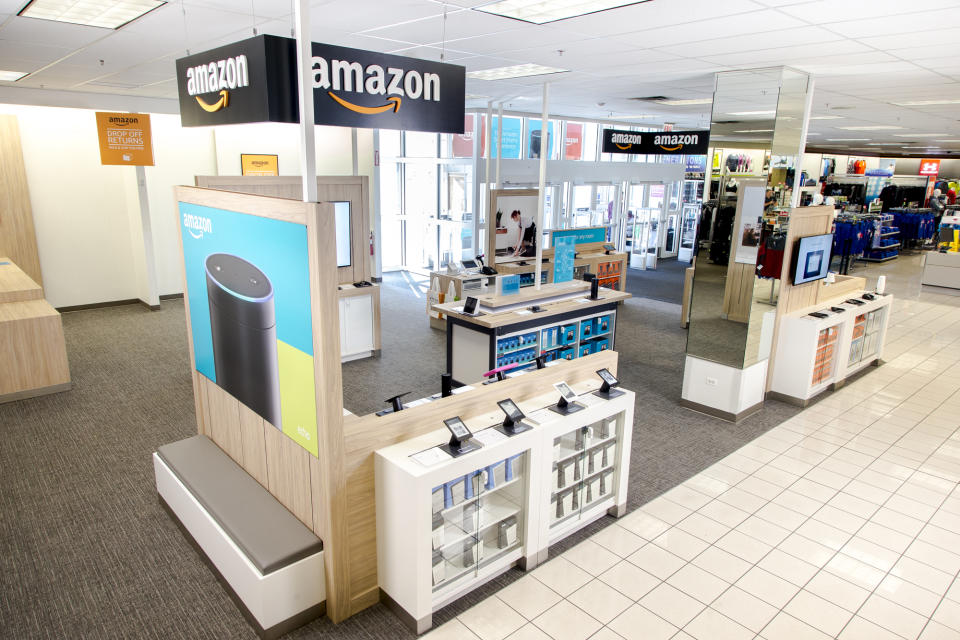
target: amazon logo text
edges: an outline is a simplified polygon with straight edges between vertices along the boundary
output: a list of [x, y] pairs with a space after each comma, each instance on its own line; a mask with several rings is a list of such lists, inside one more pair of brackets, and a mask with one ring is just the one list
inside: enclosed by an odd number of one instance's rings
[[[362, 113], [375, 113], [390, 109], [397, 111], [403, 98], [440, 102], [440, 75], [433, 73], [420, 73], [419, 71], [371, 64], [365, 67], [357, 62], [334, 59], [329, 61], [321, 56], [312, 56], [313, 88], [327, 90], [331, 98], [343, 106]], [[386, 101], [394, 103], [378, 107], [357, 107], [334, 95], [332, 91], [345, 91], [354, 93], [389, 96]]]
[[205, 233], [213, 233], [212, 222], [209, 218], [185, 213], [183, 216], [183, 223], [188, 232], [193, 237], [197, 239], [201, 239]]
[[247, 59], [244, 54], [233, 57], [195, 66], [187, 69], [186, 73], [187, 81], [187, 91], [190, 96], [197, 96], [202, 94], [226, 90], [231, 90], [249, 86], [249, 76]]

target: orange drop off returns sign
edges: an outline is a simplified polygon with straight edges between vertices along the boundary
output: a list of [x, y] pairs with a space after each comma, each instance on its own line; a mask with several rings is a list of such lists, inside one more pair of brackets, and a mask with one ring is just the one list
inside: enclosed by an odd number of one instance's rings
[[102, 165], [154, 166], [154, 162], [149, 114], [96, 112], [96, 118]]

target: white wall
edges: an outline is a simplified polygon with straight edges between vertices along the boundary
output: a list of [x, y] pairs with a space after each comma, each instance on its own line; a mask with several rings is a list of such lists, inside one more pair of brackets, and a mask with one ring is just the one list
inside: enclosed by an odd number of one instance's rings
[[[278, 154], [279, 175], [302, 175], [299, 157], [299, 126], [294, 124], [268, 123], [258, 123], [215, 127], [216, 152], [218, 175], [241, 175], [240, 154]], [[316, 154], [318, 175], [352, 175], [352, 147], [351, 128], [316, 126]], [[367, 144], [372, 151], [372, 136]]]
[[[90, 304], [146, 297], [144, 255], [135, 167], [101, 166], [94, 110], [0, 104], [0, 112], [18, 116], [46, 297], [56, 307]], [[205, 129], [181, 129], [178, 115], [152, 115], [155, 167], [145, 167], [149, 197], [159, 294], [182, 292], [182, 280], [172, 188], [176, 184], [193, 184], [193, 174], [215, 172], [212, 132]]]

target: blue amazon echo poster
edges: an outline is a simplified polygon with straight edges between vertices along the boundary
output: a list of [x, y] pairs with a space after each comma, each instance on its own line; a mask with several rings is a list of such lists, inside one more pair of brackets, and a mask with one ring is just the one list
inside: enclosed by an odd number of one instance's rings
[[307, 233], [305, 225], [181, 202], [179, 208], [188, 300], [194, 348], [194, 368], [314, 455], [318, 456], [312, 322]]

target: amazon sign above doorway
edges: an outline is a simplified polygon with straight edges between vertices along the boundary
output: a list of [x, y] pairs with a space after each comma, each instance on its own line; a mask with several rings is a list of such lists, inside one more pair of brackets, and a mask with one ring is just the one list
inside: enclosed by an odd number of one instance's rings
[[602, 146], [602, 153], [637, 154], [679, 155], [706, 155], [709, 144], [709, 131], [664, 131], [640, 132], [611, 129], [605, 129], [603, 133]]
[[[311, 67], [314, 96], [314, 121], [319, 125], [457, 133], [464, 132], [465, 69], [461, 66], [318, 43], [313, 43]], [[177, 65], [181, 119], [183, 126], [204, 126], [258, 122], [299, 123], [295, 40], [276, 36], [263, 35], [179, 59]]]

